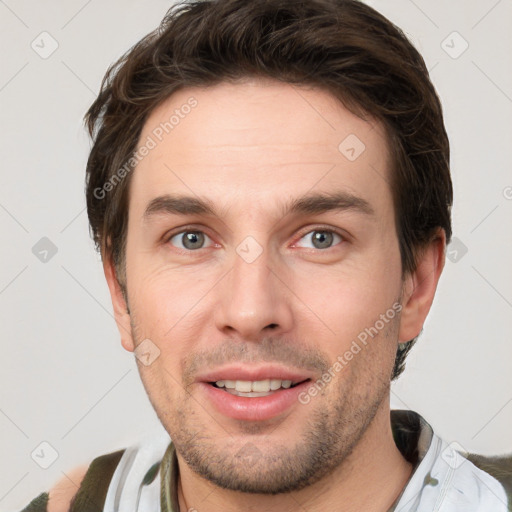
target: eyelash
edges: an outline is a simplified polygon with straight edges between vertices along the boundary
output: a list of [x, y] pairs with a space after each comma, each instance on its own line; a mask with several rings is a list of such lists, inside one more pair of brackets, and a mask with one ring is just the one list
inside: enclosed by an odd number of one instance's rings
[[[327, 226], [317, 226], [312, 229], [301, 232], [294, 243], [295, 244], [309, 234], [316, 232], [331, 233], [337, 235], [341, 238], [341, 241], [334, 245], [325, 249], [306, 248], [305, 249], [322, 252], [326, 252], [347, 241], [347, 236], [340, 231]], [[188, 232], [201, 233], [207, 236], [211, 239], [208, 234], [194, 226], [185, 226], [180, 229], [180, 231], [176, 231], [169, 234], [164, 237], [164, 243], [169, 244], [172, 238], [178, 235], [181, 235]], [[173, 246], [173, 249], [180, 253], [189, 255], [192, 253], [199, 252], [203, 249], [207, 249], [209, 247], [192, 250], [183, 249]]]

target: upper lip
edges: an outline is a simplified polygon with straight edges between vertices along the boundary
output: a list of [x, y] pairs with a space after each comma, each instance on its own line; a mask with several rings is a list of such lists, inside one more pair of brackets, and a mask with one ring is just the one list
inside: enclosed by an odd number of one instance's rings
[[294, 384], [313, 378], [313, 374], [310, 371], [287, 368], [281, 365], [273, 364], [268, 364], [259, 366], [237, 365], [226, 366], [203, 372], [196, 377], [196, 382], [215, 382], [223, 380], [258, 381], [269, 379], [290, 380]]

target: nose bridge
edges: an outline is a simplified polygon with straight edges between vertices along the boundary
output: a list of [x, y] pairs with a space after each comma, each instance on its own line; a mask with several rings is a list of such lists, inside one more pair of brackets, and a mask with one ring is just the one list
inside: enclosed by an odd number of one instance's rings
[[218, 305], [217, 317], [218, 327], [223, 330], [236, 330], [240, 336], [247, 339], [254, 338], [261, 338], [264, 329], [269, 328], [285, 331], [291, 329], [291, 312], [285, 285], [273, 274], [279, 263], [268, 248], [268, 242], [263, 242], [264, 246], [252, 236], [248, 236], [236, 246], [232, 261], [232, 268], [227, 280], [221, 287], [220, 298]]

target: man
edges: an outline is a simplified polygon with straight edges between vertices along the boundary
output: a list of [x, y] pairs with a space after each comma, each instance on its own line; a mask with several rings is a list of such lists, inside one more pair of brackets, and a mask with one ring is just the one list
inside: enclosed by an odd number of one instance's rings
[[85, 116], [94, 142], [87, 166], [87, 205], [92, 232], [101, 254], [123, 347], [136, 353], [140, 375], [151, 402], [170, 439], [151, 439], [133, 448], [99, 457], [73, 475], [76, 486], [63, 482], [34, 500], [25, 510], [216, 511], [264, 510], [270, 511], [507, 511], [507, 475], [496, 462], [474, 457], [484, 472], [438, 437], [424, 419], [412, 411], [389, 411], [390, 382], [403, 372], [405, 358], [419, 334], [432, 303], [451, 233], [450, 214], [452, 199], [448, 143], [439, 102], [422, 59], [400, 31], [370, 7], [356, 1], [337, 0], [195, 1], [172, 9], [157, 30], [142, 40], [107, 72], [100, 94]]

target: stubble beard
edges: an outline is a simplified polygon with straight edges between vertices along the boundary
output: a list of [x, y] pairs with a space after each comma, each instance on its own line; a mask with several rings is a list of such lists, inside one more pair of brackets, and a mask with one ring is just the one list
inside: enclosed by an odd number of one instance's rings
[[[327, 386], [339, 386], [328, 393], [320, 393], [307, 404], [297, 404], [291, 412], [297, 414], [297, 408], [304, 408], [304, 414], [309, 416], [301, 431], [278, 437], [289, 439], [295, 434], [295, 442], [284, 444], [273, 440], [272, 433], [279, 434], [279, 426], [256, 425], [240, 421], [235, 435], [217, 424], [213, 434], [210, 427], [216, 421], [204, 412], [195, 399], [185, 392], [181, 396], [182, 406], [176, 406], [178, 401], [163, 384], [159, 395], [164, 399], [157, 402], [154, 397], [154, 381], [151, 390], [141, 374], [149, 398], [161, 422], [171, 437], [177, 452], [194, 473], [221, 488], [248, 493], [273, 495], [300, 490], [319, 481], [344, 464], [367, 430], [389, 393], [390, 379], [387, 371], [376, 364], [369, 369], [366, 364], [359, 364], [346, 381], [341, 379], [342, 385], [335, 379]], [[396, 318], [372, 343], [384, 342], [381, 338], [396, 337], [398, 326]], [[280, 425], [286, 425], [286, 417]]]

